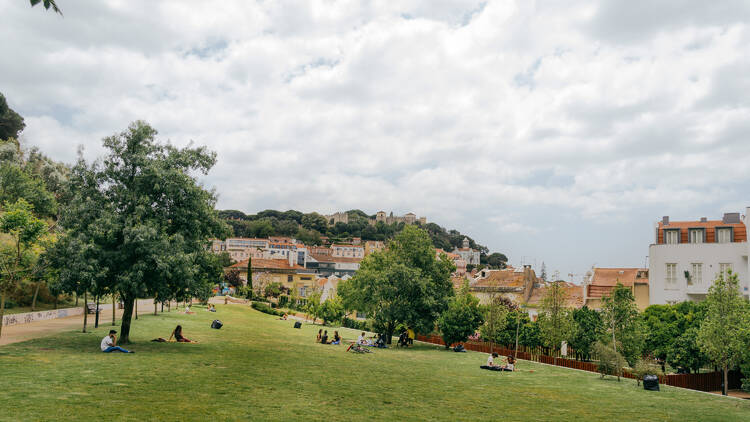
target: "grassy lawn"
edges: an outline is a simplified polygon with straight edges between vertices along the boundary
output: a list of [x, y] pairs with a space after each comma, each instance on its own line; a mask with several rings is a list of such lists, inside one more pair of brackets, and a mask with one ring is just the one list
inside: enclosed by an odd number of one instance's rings
[[[345, 353], [346, 346], [319, 345], [313, 341], [319, 326], [305, 325], [300, 331], [292, 328], [293, 321], [282, 321], [244, 306], [219, 306], [216, 315], [197, 307], [195, 316], [175, 312], [143, 317], [134, 323], [132, 355], [99, 353], [99, 342], [110, 327], [105, 325], [91, 334], [71, 333], [0, 347], [0, 420], [278, 420], [436, 420], [575, 421], [580, 420], [737, 421], [750, 419], [750, 402], [665, 387], [659, 392], [647, 392], [636, 387], [633, 381], [600, 380], [598, 375], [520, 361], [518, 373], [495, 373], [477, 368], [486, 361], [486, 354], [449, 352], [435, 346], [419, 344], [410, 350], [390, 349], [368, 354]], [[177, 323], [183, 324], [185, 336], [201, 341], [197, 344], [155, 343], [147, 340], [168, 335]], [[226, 324], [221, 330], [210, 330], [209, 323], [216, 317]], [[357, 333], [343, 328], [344, 339], [354, 339]]]

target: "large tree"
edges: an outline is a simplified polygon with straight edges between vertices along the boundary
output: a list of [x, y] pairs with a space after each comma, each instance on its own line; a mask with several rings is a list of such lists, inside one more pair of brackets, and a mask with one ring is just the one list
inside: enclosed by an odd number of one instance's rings
[[126, 131], [104, 139], [103, 146], [109, 151], [102, 160], [87, 164], [81, 157], [71, 173], [71, 201], [60, 219], [67, 235], [88, 247], [90, 253], [84, 258], [92, 260], [103, 283], [122, 298], [124, 305], [120, 342], [129, 342], [131, 320], [136, 298], [151, 295], [160, 299], [174, 297], [180, 299], [206, 294], [204, 284], [218, 282], [221, 275], [219, 261], [213, 262], [206, 256], [209, 238], [224, 238], [229, 230], [214, 211], [215, 195], [197, 182], [197, 173], [206, 174], [215, 163], [215, 154], [202, 147], [179, 148], [155, 141], [157, 131], [144, 122], [139, 121], [130, 125]]
[[19, 134], [25, 127], [24, 119], [12, 109], [8, 105], [4, 95], [0, 92], [0, 140], [7, 140], [13, 138], [17, 139]]
[[570, 309], [567, 305], [567, 293], [563, 286], [562, 282], [552, 282], [546, 290], [544, 297], [542, 299], [538, 317], [538, 322], [542, 338], [545, 346], [550, 347], [553, 353], [555, 365], [558, 353], [554, 352], [560, 347], [563, 341], [568, 341], [571, 336], [573, 325], [572, 314]]
[[584, 305], [582, 308], [573, 310], [572, 319], [573, 317], [573, 328], [569, 343], [576, 353], [576, 359], [581, 359], [586, 360], [590, 359], [593, 344], [600, 338], [603, 328], [601, 316], [599, 312], [591, 309]]
[[339, 285], [338, 293], [347, 309], [356, 309], [373, 316], [376, 328], [385, 333], [389, 343], [397, 324], [404, 324], [413, 328], [417, 331], [427, 332], [432, 330], [437, 319], [446, 308], [453, 293], [450, 275], [455, 268], [445, 255], [436, 258], [433, 245], [428, 235], [425, 231], [414, 226], [405, 226], [384, 251], [372, 253], [362, 261], [360, 268], [353, 278]]
[[[619, 353], [627, 360], [630, 365], [634, 365], [642, 351], [644, 343], [644, 329], [632, 291], [618, 282], [609, 296], [603, 297], [602, 314], [607, 340], [614, 351]], [[616, 347], [621, 343], [621, 351]]]
[[728, 380], [728, 371], [735, 365], [739, 363], [743, 353], [748, 347], [750, 324], [750, 316], [747, 311], [747, 301], [743, 298], [739, 288], [739, 280], [737, 274], [730, 271], [726, 274], [719, 274], [710, 289], [706, 298], [707, 308], [706, 317], [698, 331], [697, 340], [700, 347], [713, 363], [722, 368], [724, 381], [722, 394], [727, 396]]
[[450, 302], [447, 309], [443, 312], [438, 320], [438, 327], [442, 335], [446, 348], [449, 348], [453, 343], [466, 341], [468, 337], [474, 334], [479, 326], [483, 323], [483, 318], [482, 311], [479, 306], [479, 300], [469, 292], [468, 280], [465, 280], [460, 292]]
[[29, 277], [38, 257], [38, 248], [47, 230], [47, 225], [33, 214], [33, 206], [23, 199], [19, 199], [14, 203], [5, 205], [0, 214], [0, 231], [3, 235], [0, 239], [0, 336], [2, 332], [2, 322], [7, 294], [23, 280]]

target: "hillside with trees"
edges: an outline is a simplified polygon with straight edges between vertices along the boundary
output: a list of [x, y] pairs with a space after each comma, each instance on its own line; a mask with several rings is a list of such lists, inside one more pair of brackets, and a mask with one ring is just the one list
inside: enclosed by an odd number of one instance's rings
[[[345, 242], [355, 238], [360, 238], [364, 241], [372, 240], [379, 241], [391, 240], [405, 228], [405, 223], [386, 224], [380, 221], [373, 225], [368, 221], [375, 216], [358, 209], [347, 211], [349, 223], [330, 221], [323, 215], [316, 212], [304, 213], [294, 210], [283, 211], [266, 210], [253, 214], [247, 214], [237, 210], [227, 210], [219, 211], [219, 215], [233, 230], [233, 236], [265, 238], [271, 236], [292, 236], [307, 245], [321, 244], [321, 237], [327, 237], [330, 242]], [[420, 224], [418, 221], [415, 225], [423, 229], [429, 234], [434, 246], [450, 252], [455, 248], [460, 247], [465, 236], [469, 241], [470, 247], [480, 251], [481, 263], [496, 268], [504, 267], [508, 257], [501, 253], [489, 254], [488, 248], [475, 242], [472, 238], [456, 230], [448, 230], [435, 223]]]

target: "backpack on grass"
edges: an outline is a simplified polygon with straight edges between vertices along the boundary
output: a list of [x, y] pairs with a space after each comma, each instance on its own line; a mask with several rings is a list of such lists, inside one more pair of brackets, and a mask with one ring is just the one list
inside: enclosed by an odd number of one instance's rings
[[223, 323], [222, 322], [218, 320], [214, 320], [211, 325], [211, 328], [216, 329], [221, 329], [223, 325]]

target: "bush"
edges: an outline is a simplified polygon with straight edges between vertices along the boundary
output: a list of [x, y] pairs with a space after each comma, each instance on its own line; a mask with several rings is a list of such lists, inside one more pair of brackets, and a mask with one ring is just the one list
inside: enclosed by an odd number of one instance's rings
[[342, 326], [346, 328], [350, 328], [358, 330], [368, 331], [367, 328], [367, 322], [365, 321], [360, 321], [355, 319], [351, 319], [347, 317], [343, 317], [345, 318], [342, 318]]
[[627, 363], [620, 353], [615, 351], [612, 346], [601, 342], [602, 341], [597, 341], [592, 348], [599, 359], [598, 371], [603, 379], [605, 375], [610, 375], [617, 376], [619, 382], [622, 369]]
[[288, 305], [289, 301], [289, 296], [287, 295], [282, 295], [284, 294], [280, 295], [278, 299], [278, 303], [279, 307], [284, 307]]
[[652, 360], [646, 359], [639, 359], [636, 363], [633, 368], [632, 373], [636, 378], [639, 386], [645, 375], [656, 375], [658, 376], [663, 375], [659, 364]]
[[282, 316], [284, 314], [271, 308], [268, 304], [261, 302], [253, 302], [251, 305], [252, 308], [261, 312], [272, 315], [278, 316]]
[[274, 309], [278, 307], [278, 305], [276, 303], [272, 302], [270, 302], [270, 304], [271, 308], [275, 308]]

